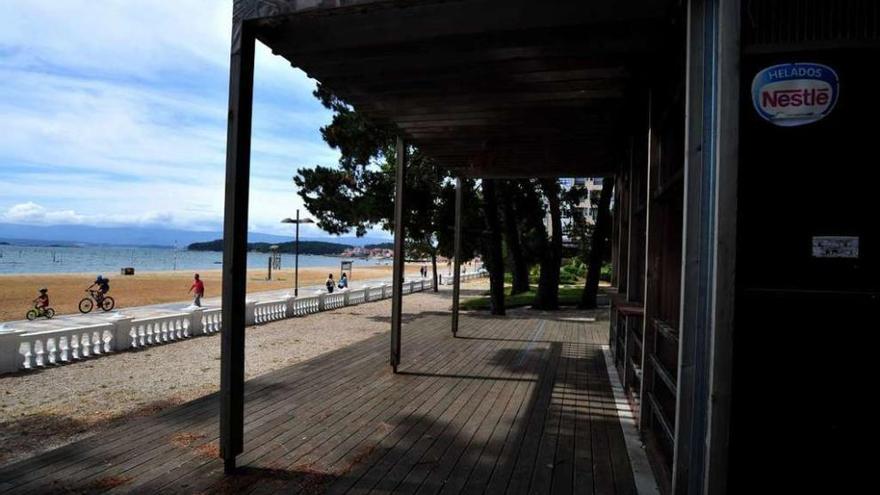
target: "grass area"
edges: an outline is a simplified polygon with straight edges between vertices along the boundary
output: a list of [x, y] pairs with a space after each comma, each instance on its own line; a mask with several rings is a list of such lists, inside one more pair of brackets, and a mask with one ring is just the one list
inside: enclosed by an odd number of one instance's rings
[[[559, 302], [560, 306], [575, 306], [580, 303], [584, 287], [560, 286], [559, 291]], [[507, 288], [505, 298], [505, 307], [510, 308], [528, 306], [532, 304], [536, 296], [536, 290], [533, 289], [528, 292], [510, 296], [510, 288]], [[461, 309], [468, 310], [489, 310], [490, 299], [487, 292], [486, 296], [465, 300], [461, 302]]]

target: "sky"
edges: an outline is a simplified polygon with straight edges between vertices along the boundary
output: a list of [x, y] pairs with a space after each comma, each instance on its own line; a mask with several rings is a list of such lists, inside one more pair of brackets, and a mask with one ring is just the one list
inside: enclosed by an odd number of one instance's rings
[[[4, 0], [0, 26], [0, 222], [36, 225], [69, 224], [164, 227], [197, 230], [222, 230], [223, 202], [232, 0]], [[257, 42], [249, 227], [251, 231], [288, 235], [290, 226], [278, 222], [303, 206], [291, 179], [298, 167], [336, 164], [339, 155], [322, 141], [319, 130], [332, 117], [311, 94], [316, 82]], [[321, 234], [315, 227], [304, 227], [303, 235]]]

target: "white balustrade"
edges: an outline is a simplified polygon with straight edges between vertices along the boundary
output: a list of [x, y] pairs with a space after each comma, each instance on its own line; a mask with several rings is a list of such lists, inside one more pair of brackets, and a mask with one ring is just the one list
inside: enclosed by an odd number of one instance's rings
[[319, 311], [319, 296], [308, 296], [306, 297], [295, 298], [293, 302], [293, 316], [303, 316], [314, 313]]
[[364, 288], [364, 289], [353, 290], [349, 291], [348, 296], [348, 303], [351, 305], [356, 305], [365, 302], [366, 293], [368, 289]]
[[203, 310], [201, 315], [202, 331], [205, 334], [211, 334], [219, 332], [222, 328], [222, 309], [215, 309]]
[[328, 310], [340, 308], [344, 306], [344, 301], [345, 297], [343, 293], [339, 292], [333, 292], [335, 293], [324, 294], [324, 310]]
[[386, 297], [385, 292], [385, 284], [382, 285], [368, 288], [369, 292], [369, 300], [374, 301], [382, 299]]
[[175, 314], [135, 319], [131, 320], [131, 348], [140, 348], [153, 345], [158, 345], [190, 337], [190, 330], [193, 315], [188, 313]]
[[[28, 370], [100, 356], [111, 352], [141, 348], [172, 342], [193, 336], [214, 334], [222, 330], [222, 312], [220, 308], [194, 308], [186, 312], [143, 318], [132, 318], [119, 314], [102, 324], [41, 331], [0, 331], [0, 373]], [[342, 290], [331, 294], [325, 293], [302, 297], [287, 296], [281, 299], [258, 302], [249, 300], [245, 306], [245, 320], [248, 325], [268, 323], [295, 316], [300, 316], [383, 299], [391, 296], [392, 290], [390, 283], [353, 290]], [[433, 279], [414, 279], [402, 284], [404, 295], [433, 288]], [[462, 281], [485, 276], [485, 270], [462, 275]]]
[[18, 333], [18, 365], [15, 369], [31, 369], [69, 362], [95, 356], [99, 356], [113, 351], [114, 327], [112, 323], [80, 327], [31, 332], [24, 332]]
[[282, 299], [283, 300], [277, 300], [258, 302], [254, 305], [255, 317], [254, 319], [256, 324], [262, 324], [283, 319], [286, 318], [287, 306], [287, 301]]

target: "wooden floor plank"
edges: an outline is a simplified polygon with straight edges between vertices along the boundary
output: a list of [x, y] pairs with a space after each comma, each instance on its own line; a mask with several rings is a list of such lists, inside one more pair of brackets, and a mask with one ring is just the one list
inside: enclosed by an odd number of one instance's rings
[[[311, 416], [296, 413], [280, 415], [278, 421], [265, 425], [252, 435], [246, 437], [245, 454], [240, 457], [239, 464], [254, 466], [271, 465], [273, 469], [287, 469], [298, 464], [304, 464], [299, 459], [321, 443], [339, 422], [348, 418], [354, 422], [361, 414], [371, 411], [379, 405], [390, 407], [400, 398], [399, 394], [415, 394], [421, 390], [401, 388], [397, 395], [387, 396], [381, 395], [393, 387], [394, 378], [386, 364], [375, 361], [367, 367], [381, 370], [381, 380], [375, 381], [371, 378], [376, 374], [367, 373], [368, 380], [355, 377], [346, 381], [348, 386], [357, 387], [357, 391], [344, 389], [338, 392], [338, 401], [329, 403], [310, 401], [314, 408], [308, 412]], [[435, 347], [426, 345], [422, 352], [429, 363], [449, 363], [446, 355]], [[212, 472], [214, 467], [209, 463], [203, 462], [198, 466], [184, 466]], [[290, 484], [295, 483], [296, 475], [284, 480]], [[420, 354], [412, 353], [411, 358], [418, 358]], [[197, 484], [194, 489], [208, 488]], [[302, 472], [303, 477], [314, 471]], [[426, 344], [421, 339], [417, 344]], [[440, 329], [435, 328], [432, 334]]]
[[[432, 385], [418, 400], [403, 401], [408, 403], [401, 408], [399, 403], [389, 409], [384, 417], [375, 423], [387, 427], [374, 429], [373, 435], [363, 435], [360, 431], [356, 433], [346, 447], [330, 455], [326, 462], [326, 469], [340, 470], [346, 473], [352, 480], [369, 465], [368, 472], [384, 472], [407, 447], [411, 439], [429, 427], [435, 414], [440, 414], [453, 402], [461, 390], [452, 378], [457, 374], [478, 373], [495, 350], [488, 344], [481, 353], [460, 353], [473, 355], [473, 359], [432, 370], [418, 364], [401, 367], [401, 376], [413, 381]], [[368, 453], [369, 463], [339, 462], [340, 458], [347, 459], [364, 457]], [[403, 381], [400, 387], [409, 387]], [[359, 482], [369, 478], [368, 473]], [[451, 339], [451, 336], [445, 336], [444, 339]]]
[[587, 376], [589, 405], [587, 409], [591, 419], [591, 437], [590, 442], [592, 450], [592, 465], [594, 492], [598, 494], [614, 493], [614, 482], [613, 471], [609, 454], [609, 446], [606, 427], [609, 420], [606, 416], [608, 412], [608, 404], [604, 402], [602, 375], [599, 374], [597, 361], [602, 358], [599, 350], [592, 348], [587, 352], [590, 359], [590, 368]]
[[565, 332], [565, 347], [563, 351], [563, 356], [566, 361], [566, 371], [561, 402], [556, 449], [549, 492], [559, 495], [567, 495], [572, 493], [573, 484], [575, 425], [578, 404], [576, 400], [577, 395], [585, 389], [577, 370], [579, 363], [583, 361], [585, 357], [582, 353], [582, 348], [579, 344], [576, 329], [568, 322], [560, 322]]
[[226, 477], [216, 456], [218, 403], [214, 394], [114, 428], [102, 434], [0, 469], [0, 491], [15, 493], [73, 492], [78, 493], [363, 493], [565, 493], [630, 494], [636, 491], [600, 347], [607, 335], [607, 322], [592, 324], [546, 313], [515, 312], [507, 317], [463, 316], [459, 339], [449, 336], [447, 316], [427, 315], [408, 323], [404, 334], [402, 374], [391, 374], [387, 362], [387, 333], [246, 382], [245, 451], [239, 458], [240, 472]]
[[[360, 479], [352, 487], [349, 493], [366, 493], [374, 489], [381, 491], [376, 485], [387, 478], [390, 470], [407, 455], [412, 447], [435, 422], [436, 417], [426, 414], [408, 427], [401, 430], [395, 439], [394, 433], [388, 437], [395, 440], [382, 446], [384, 453]], [[482, 391], [491, 386], [492, 368], [491, 363], [495, 352], [487, 356], [478, 365], [468, 370], [461, 370], [460, 374], [437, 378], [437, 380], [449, 381], [453, 387], [465, 380], [471, 380], [479, 382], [481, 388], [476, 389], [468, 402], [477, 402], [473, 399], [484, 400]], [[498, 342], [487, 342], [493, 346], [493, 351], [498, 351], [499, 346]], [[394, 480], [388, 479], [388, 483], [393, 486], [397, 484]], [[487, 377], [485, 379], [475, 377]]]
[[[412, 493], [419, 489], [425, 479], [432, 471], [450, 446], [456, 441], [463, 426], [470, 418], [477, 405], [477, 401], [472, 401], [468, 406], [459, 411], [448, 425], [445, 425], [440, 435], [425, 442], [427, 450], [421, 452], [417, 462], [413, 465], [406, 477], [395, 486], [395, 491], [403, 493]], [[500, 342], [506, 343], [510, 342], [517, 343], [523, 339], [518, 339], [516, 333], [506, 331], [503, 337], [494, 337], [489, 335], [471, 336], [470, 339], [479, 341], [484, 338], [489, 339], [495, 338]]]
[[[175, 425], [180, 432], [204, 421], [206, 412], [211, 419], [217, 409], [215, 395], [201, 398], [179, 407], [170, 409], [151, 418], [145, 418], [116, 430], [116, 439], [93, 443], [87, 452], [82, 452], [82, 444], [70, 445], [26, 461], [27, 467], [19, 471], [20, 477], [0, 470], [3, 479], [14, 479], [22, 489], [27, 481], [40, 481], [46, 475], [40, 469], [50, 466], [53, 474], [70, 482], [89, 476], [91, 468], [104, 466], [116, 459], [127, 457], [130, 452], [138, 452], [139, 458], [154, 452], [155, 446], [165, 446], [167, 442], [161, 441], [163, 437], [178, 432], [167, 425]], [[352, 346], [319, 357], [305, 364], [304, 369], [314, 362], [324, 364], [336, 356], [338, 362], [351, 362], [351, 370], [356, 372], [363, 360], [374, 359], [375, 351], [387, 345], [387, 335], [366, 340], [369, 347], [366, 352]], [[246, 391], [247, 397], [259, 397], [266, 402], [272, 398], [264, 391], [282, 380], [291, 372], [289, 368], [264, 375], [247, 383]], [[305, 374], [322, 373], [322, 367], [314, 367], [315, 372]]]
[[[564, 410], [564, 403], [571, 365], [574, 360], [571, 354], [571, 345], [564, 338], [560, 338], [561, 348], [561, 358], [557, 374], [558, 378], [553, 383], [548, 411], [545, 419], [545, 423], [532, 470], [531, 480], [529, 484], [529, 493], [549, 493], [552, 487], [552, 479], [558, 463], [562, 461], [557, 458], [558, 444], [560, 440], [560, 427]], [[558, 322], [552, 326], [564, 334]]]
[[[515, 393], [517, 389], [524, 386], [522, 375], [522, 369], [538, 368], [537, 356], [544, 356], [548, 354], [532, 352], [531, 337], [535, 334], [540, 323], [534, 320], [529, 320], [523, 323], [526, 328], [534, 327], [518, 345], [510, 350], [515, 350], [515, 360], [508, 365], [503, 376], [506, 381], [501, 386], [500, 396], [491, 410], [490, 414], [486, 416], [467, 448], [453, 468], [453, 473], [444, 485], [441, 493], [462, 493], [470, 482], [473, 491], [483, 491], [492, 471], [499, 460], [500, 451], [511, 425], [509, 421], [520, 404], [510, 404], [514, 400], [523, 398]], [[536, 374], [524, 381], [535, 382], [540, 378]], [[508, 422], [503, 421], [507, 418]]]
[[528, 493], [530, 483], [539, 446], [543, 435], [547, 417], [550, 412], [550, 406], [554, 384], [557, 378], [559, 364], [562, 352], [562, 343], [548, 330], [548, 340], [552, 340], [550, 361], [543, 375], [538, 389], [538, 393], [530, 407], [531, 411], [525, 423], [521, 425], [521, 435], [519, 445], [516, 449], [516, 457], [510, 468], [500, 471], [498, 480], [495, 485], [491, 480], [489, 489], [496, 493]]
[[[503, 464], [508, 461], [502, 456], [505, 446], [513, 431], [518, 418], [524, 409], [530, 393], [539, 381], [544, 362], [549, 356], [549, 347], [531, 345], [523, 343], [520, 350], [520, 356], [515, 364], [511, 369], [513, 375], [521, 378], [511, 393], [508, 403], [481, 454], [460, 493], [470, 494], [483, 493], [486, 489], [493, 473], [499, 464]], [[537, 331], [528, 335], [528, 339], [531, 343], [537, 336]]]
[[590, 367], [589, 354], [593, 347], [589, 333], [584, 329], [578, 329], [578, 342], [580, 355], [583, 356], [576, 367], [579, 386], [576, 396], [576, 413], [575, 424], [573, 484], [572, 489], [573, 493], [584, 495], [590, 495], [594, 494], [593, 477], [593, 468], [591, 438], [591, 416], [588, 409], [589, 404], [589, 384], [588, 375]]

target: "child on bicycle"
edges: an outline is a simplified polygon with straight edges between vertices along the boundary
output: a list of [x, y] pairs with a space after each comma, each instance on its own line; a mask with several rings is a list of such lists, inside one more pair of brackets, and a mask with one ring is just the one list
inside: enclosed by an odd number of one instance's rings
[[42, 314], [49, 306], [49, 302], [48, 289], [44, 287], [39, 290], [40, 295], [33, 301], [35, 310], [36, 308]]

